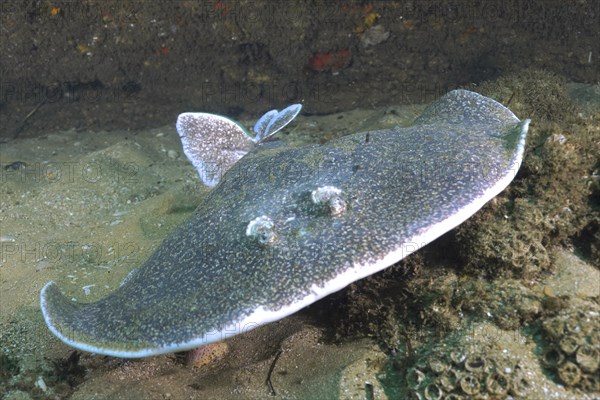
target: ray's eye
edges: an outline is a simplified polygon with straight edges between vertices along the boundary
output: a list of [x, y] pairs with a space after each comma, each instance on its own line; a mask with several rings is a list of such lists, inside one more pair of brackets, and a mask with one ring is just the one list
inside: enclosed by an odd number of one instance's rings
[[274, 224], [272, 220], [267, 216], [262, 216], [256, 218], [250, 222], [247, 226], [245, 235], [255, 240], [262, 245], [267, 245], [275, 242], [277, 238], [277, 235], [274, 229]]
[[316, 189], [311, 192], [311, 201], [317, 206], [323, 209], [332, 216], [338, 216], [344, 213], [347, 208], [347, 201], [343, 198], [341, 189], [331, 186], [324, 186]]

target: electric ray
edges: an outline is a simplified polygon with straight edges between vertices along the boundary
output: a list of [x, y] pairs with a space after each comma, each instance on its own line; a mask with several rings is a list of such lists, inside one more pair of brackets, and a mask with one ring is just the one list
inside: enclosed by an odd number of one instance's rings
[[[64, 342], [81, 350], [122, 357], [141, 357], [183, 350], [220, 340], [282, 318], [355, 281], [390, 266], [463, 222], [511, 183], [522, 161], [529, 120], [520, 121], [510, 110], [493, 100], [466, 90], [454, 90], [430, 105], [412, 126], [358, 133], [317, 145], [294, 148], [284, 146], [279, 141], [265, 139], [293, 119], [301, 106], [265, 115], [256, 125], [254, 138], [232, 120], [210, 114], [181, 114], [177, 124], [186, 152], [207, 184], [216, 185], [201, 202], [193, 216], [171, 234], [141, 268], [134, 270], [120, 288], [102, 300], [88, 304], [75, 303], [64, 296], [52, 281], [41, 290], [41, 309], [50, 330]], [[227, 170], [223, 174], [207, 171], [212, 162]]]

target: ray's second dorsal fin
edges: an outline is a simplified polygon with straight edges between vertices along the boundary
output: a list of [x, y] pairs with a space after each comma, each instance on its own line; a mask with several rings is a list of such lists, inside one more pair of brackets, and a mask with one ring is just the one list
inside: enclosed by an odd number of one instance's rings
[[196, 169], [205, 185], [213, 187], [219, 182], [224, 173], [228, 171], [237, 161], [254, 148], [254, 146], [282, 129], [296, 117], [302, 108], [301, 104], [294, 104], [281, 111], [271, 110], [261, 117], [254, 126], [254, 136], [239, 122], [220, 115], [207, 113], [183, 113], [178, 116], [176, 127], [182, 143], [184, 152]]
[[256, 135], [255, 140], [257, 143], [273, 135], [287, 125], [298, 115], [301, 110], [302, 106], [301, 104], [294, 104], [280, 111], [276, 110], [272, 110], [263, 115], [256, 123], [253, 129]]

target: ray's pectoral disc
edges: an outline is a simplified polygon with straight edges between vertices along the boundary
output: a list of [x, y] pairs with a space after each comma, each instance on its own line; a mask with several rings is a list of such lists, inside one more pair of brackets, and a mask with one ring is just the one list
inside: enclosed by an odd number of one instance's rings
[[[41, 291], [41, 306], [48, 328], [65, 343], [87, 351], [123, 357], [140, 357], [188, 349], [223, 339], [286, 316], [351, 283], [387, 267], [466, 220], [512, 181], [522, 160], [529, 120], [520, 121], [510, 110], [495, 101], [472, 92], [456, 89], [430, 105], [411, 127], [370, 131], [347, 136], [322, 144], [292, 149], [259, 139], [276, 132], [299, 113], [299, 105], [266, 114], [255, 127], [258, 132], [254, 139], [238, 124], [219, 116], [182, 114], [177, 125], [189, 158], [196, 163], [200, 174], [206, 173], [205, 160], [217, 160], [227, 166], [217, 175], [204, 176], [206, 184], [214, 187], [189, 220], [180, 226], [122, 286], [106, 298], [91, 304], [78, 304], [66, 298], [52, 281]], [[200, 122], [208, 120], [212, 128]]]

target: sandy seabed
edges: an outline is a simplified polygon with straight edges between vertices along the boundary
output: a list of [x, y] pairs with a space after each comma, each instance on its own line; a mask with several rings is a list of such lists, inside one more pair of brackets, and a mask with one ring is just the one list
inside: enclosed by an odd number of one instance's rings
[[[415, 365], [430, 380], [412, 389], [406, 371], [396, 370], [399, 355], [388, 355], [371, 338], [355, 338], [336, 343], [322, 340], [323, 329], [302, 312], [229, 340], [227, 354], [202, 369], [189, 368], [176, 354], [137, 360], [123, 360], [84, 353], [75, 355], [47, 330], [39, 310], [39, 291], [44, 284], [54, 279], [66, 294], [81, 302], [95, 301], [114, 291], [131, 270], [144, 262], [170, 231], [189, 216], [208, 192], [183, 154], [174, 125], [145, 131], [79, 132], [73, 130], [3, 143], [0, 153], [1, 170], [0, 225], [1, 264], [0, 269], [0, 394], [3, 399], [53, 398], [92, 399], [211, 399], [268, 398], [271, 390], [265, 381], [276, 356], [270, 380], [279, 399], [396, 399], [412, 391], [432, 395], [437, 377], [431, 367]], [[540, 361], [545, 350], [538, 337], [521, 330], [504, 330], [483, 320], [472, 325], [452, 340], [470, 351], [496, 355], [496, 362], [526, 370], [526, 398], [597, 398], [598, 394], [587, 394], [578, 389], [565, 388], [555, 370]], [[529, 289], [535, 298], [567, 296], [572, 299], [561, 315], [590, 313], [593, 329], [599, 330], [600, 271], [564, 248], [555, 262], [555, 273]], [[294, 144], [324, 141], [347, 133], [409, 123], [423, 107], [390, 107], [376, 110], [361, 110], [322, 117], [301, 117], [284, 133], [284, 139]], [[445, 393], [460, 391], [458, 382]]]

